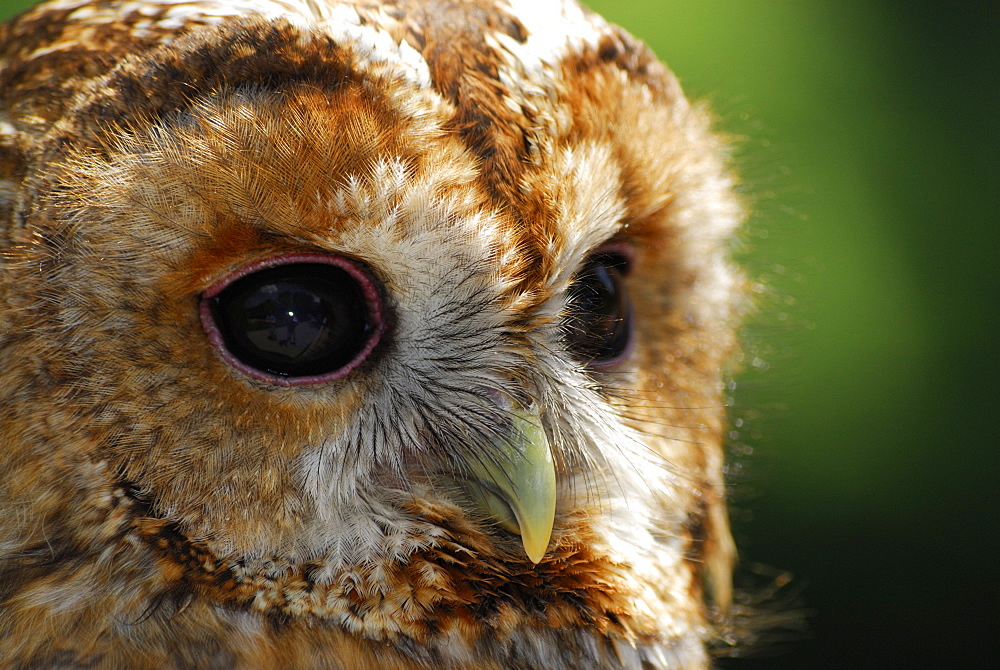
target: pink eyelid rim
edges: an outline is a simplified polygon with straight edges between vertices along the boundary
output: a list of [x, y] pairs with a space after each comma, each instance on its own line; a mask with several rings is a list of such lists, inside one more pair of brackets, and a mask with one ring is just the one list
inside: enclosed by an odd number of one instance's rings
[[[372, 279], [355, 263], [343, 257], [330, 255], [301, 253], [277, 256], [254, 262], [228, 275], [211, 286], [201, 294], [199, 309], [200, 318], [209, 340], [228, 364], [252, 378], [280, 386], [299, 386], [323, 383], [339, 379], [348, 374], [367, 358], [379, 342], [385, 330], [381, 297]], [[259, 271], [273, 267], [300, 263], [324, 264], [336, 266], [351, 276], [359, 285], [366, 301], [369, 317], [374, 326], [364, 346], [351, 361], [334, 371], [320, 375], [289, 377], [271, 374], [247, 365], [235, 357], [226, 346], [211, 311], [209, 301], [237, 280]]]

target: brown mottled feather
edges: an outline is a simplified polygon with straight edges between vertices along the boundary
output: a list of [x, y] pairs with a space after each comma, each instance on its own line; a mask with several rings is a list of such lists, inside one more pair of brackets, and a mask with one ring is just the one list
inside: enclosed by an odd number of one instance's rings
[[[706, 112], [687, 103], [674, 77], [639, 42], [567, 0], [468, 1], [208, 0], [188, 3], [54, 0], [0, 27], [0, 367], [0, 515], [0, 664], [5, 667], [476, 668], [701, 668], [715, 633], [709, 610], [726, 611], [732, 556], [722, 485], [723, 404], [720, 383], [741, 309], [741, 278], [727, 257], [728, 238], [742, 219], [721, 140], [711, 133]], [[199, 318], [200, 295], [250, 263], [298, 254], [337, 256], [364, 267], [384, 304], [385, 337], [350, 374], [320, 384], [288, 386], [243, 374], [213, 348]], [[518, 539], [468, 504], [448, 482], [506, 425], [493, 400], [499, 393], [536, 412], [556, 461], [557, 497], [553, 535], [541, 563], [528, 561]], [[636, 343], [627, 358], [609, 369], [581, 364], [564, 343], [568, 290], [587, 259], [603, 248], [627, 249]]]

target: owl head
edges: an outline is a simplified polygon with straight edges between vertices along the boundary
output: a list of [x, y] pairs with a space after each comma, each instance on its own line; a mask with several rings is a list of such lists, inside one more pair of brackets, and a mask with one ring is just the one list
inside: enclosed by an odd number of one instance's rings
[[278, 667], [703, 668], [712, 631], [710, 608], [725, 609], [733, 553], [724, 511], [722, 377], [740, 310], [740, 276], [728, 259], [727, 241], [742, 218], [722, 141], [711, 133], [707, 111], [688, 103], [674, 77], [642, 44], [574, 3], [562, 0], [345, 2], [326, 0], [91, 2], [57, 0], [20, 16], [0, 31], [0, 352], [5, 380], [0, 395], [0, 575], [0, 634], [16, 663], [119, 666]]

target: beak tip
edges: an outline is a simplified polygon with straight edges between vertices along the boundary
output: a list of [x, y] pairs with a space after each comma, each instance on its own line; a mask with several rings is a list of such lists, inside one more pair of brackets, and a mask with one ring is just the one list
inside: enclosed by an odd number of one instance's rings
[[526, 534], [522, 534], [522, 545], [528, 559], [535, 565], [539, 564], [544, 558], [547, 552], [551, 537], [551, 526], [547, 532], [539, 536], [533, 537]]
[[532, 551], [525, 547], [525, 551], [528, 559], [535, 565], [539, 564], [545, 557], [545, 550], [536, 553]]
[[516, 408], [510, 411], [513, 420], [510, 435], [497, 441], [498, 457], [496, 461], [472, 459], [468, 464], [470, 472], [464, 481], [464, 486], [482, 512], [510, 532], [520, 535], [525, 553], [530, 561], [536, 565], [544, 559], [551, 537], [554, 524], [556, 501], [556, 475], [552, 454], [544, 431], [538, 418], [527, 410]]

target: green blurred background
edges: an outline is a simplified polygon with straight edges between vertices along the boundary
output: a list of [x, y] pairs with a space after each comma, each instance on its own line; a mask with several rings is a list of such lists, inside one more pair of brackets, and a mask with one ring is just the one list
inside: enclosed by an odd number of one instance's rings
[[[786, 571], [794, 577], [773, 599], [781, 606], [789, 601], [807, 620], [806, 632], [779, 632], [752, 658], [723, 661], [726, 668], [900, 668], [981, 666], [997, 654], [1000, 622], [996, 488], [997, 336], [997, 148], [1000, 143], [1000, 12], [997, 4], [888, 0], [633, 1], [591, 0], [590, 6], [647, 41], [677, 74], [691, 95], [712, 102], [721, 128], [737, 138], [737, 164], [754, 211], [739, 255], [758, 283], [760, 311], [746, 329], [747, 360], [733, 393], [733, 518], [747, 573], [763, 584], [772, 571]], [[0, 0], [0, 19], [32, 3]]]
[[762, 572], [756, 563], [793, 573], [794, 579], [775, 599], [780, 603], [797, 598], [809, 629], [788, 642], [764, 645], [762, 658], [725, 662], [731, 668], [856, 668], [983, 667], [996, 662], [1000, 632], [997, 506], [997, 360], [998, 151], [1000, 144], [1000, 3], [835, 0], [673, 1], [622, 2], [591, 0], [590, 6], [644, 39], [675, 70], [691, 96], [709, 99], [719, 114], [719, 126], [738, 138], [737, 163], [755, 211], [745, 237], [745, 264], [764, 287], [760, 312], [747, 329], [747, 367], [737, 380], [732, 415], [743, 423], [734, 439], [734, 528], [748, 571]]

